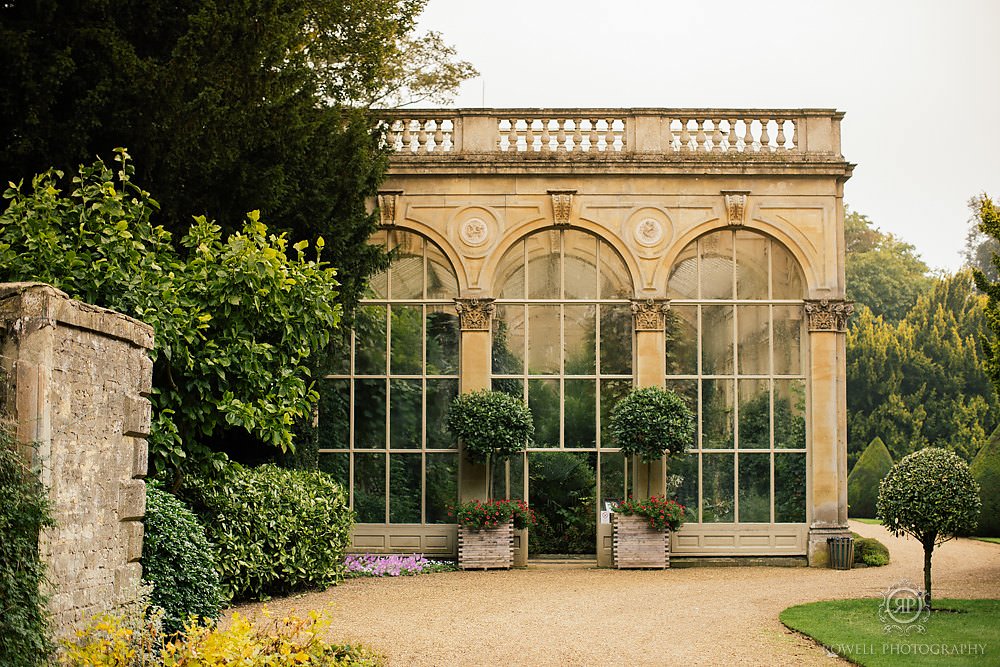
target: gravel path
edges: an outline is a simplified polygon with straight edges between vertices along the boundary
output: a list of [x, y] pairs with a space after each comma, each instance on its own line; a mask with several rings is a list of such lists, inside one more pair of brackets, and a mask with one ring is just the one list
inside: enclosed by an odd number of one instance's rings
[[[327, 591], [273, 601], [266, 606], [275, 614], [323, 609], [332, 620], [335, 639], [361, 641], [388, 654], [392, 665], [750, 665], [823, 665], [846, 664], [810, 641], [786, 630], [777, 615], [789, 605], [825, 599], [879, 596], [886, 588], [904, 579], [922, 584], [922, 549], [914, 540], [891, 538], [883, 527], [852, 522], [855, 532], [882, 540], [891, 550], [890, 566], [846, 571], [780, 567], [677, 568], [666, 571], [624, 571], [543, 567], [505, 572], [458, 572], [413, 577], [352, 580]], [[946, 543], [934, 552], [934, 597], [1000, 598], [1000, 545], [964, 539]], [[241, 607], [241, 613], [255, 613], [260, 605]]]

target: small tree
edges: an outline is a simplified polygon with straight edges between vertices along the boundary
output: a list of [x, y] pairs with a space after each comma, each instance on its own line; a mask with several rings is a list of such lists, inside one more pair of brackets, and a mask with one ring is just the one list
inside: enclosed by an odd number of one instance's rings
[[925, 602], [930, 609], [932, 599], [931, 568], [932, 554], [935, 547], [961, 534], [968, 534], [976, 528], [980, 511], [979, 487], [965, 462], [954, 453], [940, 448], [924, 448], [905, 457], [893, 466], [880, 485], [876, 515], [894, 536], [911, 535], [924, 546], [924, 568]]
[[[612, 411], [608, 430], [613, 443], [620, 447], [623, 456], [637, 456], [643, 463], [650, 464], [666, 454], [670, 456], [684, 453], [693, 441], [695, 430], [695, 416], [682, 398], [672, 391], [657, 387], [647, 387], [633, 390], [614, 406]], [[649, 494], [649, 478], [647, 474], [647, 497]]]
[[982, 447], [970, 466], [970, 470], [974, 478], [979, 485], [982, 510], [976, 535], [1000, 537], [1000, 427], [998, 427], [987, 442]]
[[462, 442], [466, 456], [472, 463], [487, 464], [489, 476], [488, 496], [492, 497], [493, 465], [525, 450], [535, 431], [531, 413], [523, 401], [509, 394], [488, 389], [459, 395], [452, 401], [447, 420], [448, 430]]
[[892, 467], [893, 463], [888, 449], [880, 438], [875, 437], [865, 449], [852, 470], [848, 478], [848, 498], [851, 516], [857, 518], [871, 518], [875, 515], [875, 511], [878, 494], [879, 484]]

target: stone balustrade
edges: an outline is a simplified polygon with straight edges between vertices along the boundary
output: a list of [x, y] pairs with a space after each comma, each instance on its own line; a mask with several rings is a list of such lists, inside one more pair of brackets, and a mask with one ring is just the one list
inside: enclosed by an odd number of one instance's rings
[[780, 159], [840, 159], [840, 122], [844, 113], [827, 109], [447, 109], [383, 111], [387, 126], [386, 140], [399, 156], [444, 156], [497, 154], [592, 159], [599, 157], [657, 156], [662, 159]]

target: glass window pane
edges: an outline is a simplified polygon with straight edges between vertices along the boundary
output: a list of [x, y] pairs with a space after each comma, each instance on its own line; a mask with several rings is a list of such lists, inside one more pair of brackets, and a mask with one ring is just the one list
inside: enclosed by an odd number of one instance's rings
[[601, 447], [617, 447], [616, 443], [612, 442], [607, 431], [610, 421], [610, 415], [615, 405], [632, 390], [632, 381], [623, 379], [613, 379], [611, 380], [601, 380], [601, 406], [600, 410], [601, 426]]
[[496, 307], [492, 327], [492, 366], [494, 374], [520, 374], [525, 372], [524, 365], [525, 323], [525, 306], [515, 305], [501, 305]]
[[601, 494], [599, 511], [606, 511], [605, 502], [619, 502], [625, 498], [625, 457], [619, 453], [601, 452], [600, 457], [600, 472]]
[[768, 238], [756, 233], [742, 230], [736, 232], [736, 265], [737, 299], [767, 300], [768, 296], [768, 271], [770, 242]]
[[331, 339], [325, 355], [319, 360], [321, 374], [342, 375], [350, 375], [351, 331], [341, 327], [331, 335]]
[[565, 383], [564, 411], [565, 427], [565, 437], [564, 448], [591, 448], [596, 447], [596, 381], [567, 379]]
[[318, 456], [318, 466], [320, 470], [330, 475], [345, 490], [345, 494], [349, 492], [350, 487], [349, 472], [349, 460], [350, 454], [346, 452], [336, 453], [331, 453], [321, 452]]
[[525, 482], [524, 471], [526, 463], [526, 454], [522, 453], [514, 456], [508, 460], [509, 478], [509, 483], [508, 492], [511, 499], [525, 499]]
[[596, 373], [596, 305], [567, 305], [563, 307], [564, 315], [565, 357], [564, 361], [566, 374], [579, 375], [587, 375]]
[[403, 380], [393, 379], [390, 385], [390, 448], [421, 448], [422, 401], [422, 380]]
[[500, 391], [524, 400], [525, 399], [524, 390], [524, 380], [517, 378], [498, 378], [494, 377], [491, 384], [491, 388], [496, 391]]
[[599, 247], [600, 259], [600, 297], [604, 299], [624, 299], [633, 297], [633, 288], [629, 270], [620, 255], [606, 242], [600, 241]]
[[533, 452], [528, 454], [529, 462], [529, 492], [530, 502], [538, 517], [538, 524], [529, 528], [529, 553], [566, 554], [593, 554], [596, 541], [596, 452]]
[[[683, 399], [694, 414], [697, 415], [698, 401], [698, 381], [695, 379], [677, 379], [667, 378], [665, 382], [665, 388], [675, 393]], [[695, 441], [692, 445], [693, 447], [697, 446]]]
[[458, 379], [427, 379], [426, 384], [427, 397], [426, 404], [426, 448], [431, 449], [456, 448], [456, 443], [453, 437], [447, 429], [447, 412], [452, 401], [458, 394]]
[[533, 447], [560, 447], [560, 389], [558, 380], [547, 380], [531, 379], [529, 383], [528, 400], [529, 408], [532, 414], [535, 430]]
[[449, 299], [457, 297], [459, 292], [457, 278], [450, 262], [441, 250], [433, 243], [428, 240], [425, 245], [427, 257], [427, 280], [426, 285], [427, 291], [426, 298], [431, 299]]
[[804, 311], [802, 305], [792, 305], [786, 306], [774, 305], [773, 309], [774, 349], [774, 374], [779, 375], [798, 375], [802, 373], [802, 338]]
[[408, 306], [392, 305], [390, 309], [391, 319], [390, 370], [391, 374], [420, 374], [422, 369], [423, 315], [421, 306]]
[[594, 299], [598, 297], [597, 238], [590, 234], [575, 230], [566, 230], [563, 236], [565, 259], [565, 299]]
[[390, 478], [389, 517], [390, 523], [421, 523], [421, 454], [390, 454]]
[[424, 239], [418, 235], [408, 232], [397, 230], [393, 234], [397, 243], [393, 260], [390, 266], [390, 299], [421, 299], [423, 295], [423, 275], [424, 271], [423, 252]]
[[430, 306], [426, 307], [426, 375], [453, 375], [458, 373], [459, 344], [460, 332], [458, 317], [453, 306]]
[[771, 245], [772, 261], [772, 299], [803, 299], [805, 294], [804, 280], [798, 262], [790, 252], [781, 244], [773, 241]]
[[[388, 271], [381, 271], [371, 277], [365, 293], [366, 298], [371, 298], [384, 299], [388, 298]], [[384, 230], [379, 230], [368, 240], [371, 245], [381, 246], [388, 252], [388, 243], [387, 232]]]
[[702, 374], [707, 375], [728, 375], [733, 374], [733, 315], [734, 306], [728, 305], [707, 305], [701, 306], [702, 336]]
[[458, 494], [458, 463], [456, 454], [438, 453], [427, 453], [426, 458], [426, 524], [456, 523], [456, 519], [449, 515], [449, 511], [457, 504]]
[[668, 281], [668, 299], [698, 299], [697, 241], [693, 241], [685, 247], [675, 261], [671, 269]]
[[770, 370], [769, 347], [770, 332], [769, 323], [770, 315], [769, 306], [764, 305], [744, 306], [737, 306], [738, 334], [738, 347], [739, 369], [740, 374], [768, 374]]
[[386, 506], [385, 487], [386, 457], [385, 453], [354, 453], [354, 466], [353, 507], [357, 514], [357, 523], [386, 523]]
[[508, 465], [508, 461], [495, 462], [490, 466], [492, 469], [492, 481], [491, 498], [508, 498], [507, 475]]
[[739, 454], [739, 521], [743, 523], [765, 523], [770, 522], [770, 454]]
[[739, 406], [739, 447], [744, 449], [753, 448], [759, 448], [766, 449], [770, 448], [770, 401], [769, 380], [765, 379], [738, 380], [740, 405]]
[[671, 375], [692, 375], [697, 374], [697, 306], [673, 306], [668, 312], [666, 318], [666, 374]]
[[733, 448], [733, 425], [735, 380], [730, 379], [704, 380], [702, 384], [702, 449], [728, 449]]
[[499, 264], [496, 272], [498, 289], [497, 294], [500, 299], [522, 299], [526, 297], [524, 242], [519, 241], [507, 251]]
[[700, 286], [702, 299], [733, 299], [734, 264], [733, 253], [733, 232], [725, 230], [706, 235], [700, 238], [698, 242], [700, 249]]
[[703, 488], [702, 495], [703, 503], [702, 514], [704, 523], [723, 522], [732, 522], [734, 518], [734, 455], [730, 453], [704, 453], [702, 457], [703, 470], [702, 475], [702, 482]]
[[319, 407], [318, 444], [320, 449], [349, 448], [350, 426], [350, 380], [322, 379], [319, 384]]
[[355, 394], [354, 413], [355, 427], [354, 431], [355, 447], [365, 449], [384, 448], [386, 443], [385, 424], [386, 413], [385, 409], [386, 389], [384, 379], [357, 379], [355, 383]]
[[528, 313], [528, 374], [558, 374], [560, 370], [560, 306], [541, 306], [533, 305], [527, 307]]
[[386, 324], [387, 310], [386, 306], [367, 305], [358, 309], [355, 324], [356, 347], [355, 360], [355, 373], [363, 375], [373, 375], [386, 373]]
[[775, 379], [774, 384], [774, 434], [775, 448], [796, 449], [804, 449], [806, 445], [805, 406], [805, 382], [801, 380], [793, 380]]
[[601, 373], [607, 375], [632, 375], [632, 323], [633, 319], [630, 306], [622, 306], [603, 304], [599, 306], [601, 334], [600, 347], [600, 355]]
[[699, 456], [695, 451], [682, 456], [671, 458], [668, 462], [668, 489], [676, 500], [685, 507], [685, 521], [698, 522], [698, 464]]
[[775, 480], [774, 484], [775, 502], [775, 523], [802, 523], [806, 521], [806, 458], [804, 453], [775, 453]]
[[551, 230], [533, 234], [525, 239], [527, 258], [527, 276], [528, 284], [527, 297], [533, 299], [558, 299], [560, 295], [560, 236], [558, 230]]

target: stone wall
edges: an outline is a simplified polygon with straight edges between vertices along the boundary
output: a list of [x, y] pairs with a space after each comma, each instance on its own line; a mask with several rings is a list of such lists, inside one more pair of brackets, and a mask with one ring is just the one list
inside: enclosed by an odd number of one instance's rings
[[147, 457], [150, 405], [145, 397], [151, 390], [152, 363], [147, 353], [153, 347], [153, 332], [149, 326], [115, 312], [78, 302], [51, 286], [35, 283], [0, 284], [0, 366], [4, 383], [0, 397], [4, 411], [13, 419], [17, 441], [48, 490], [57, 527], [44, 532], [39, 541], [51, 588], [51, 608], [56, 635], [66, 634], [77, 622], [132, 600], [140, 580]]

